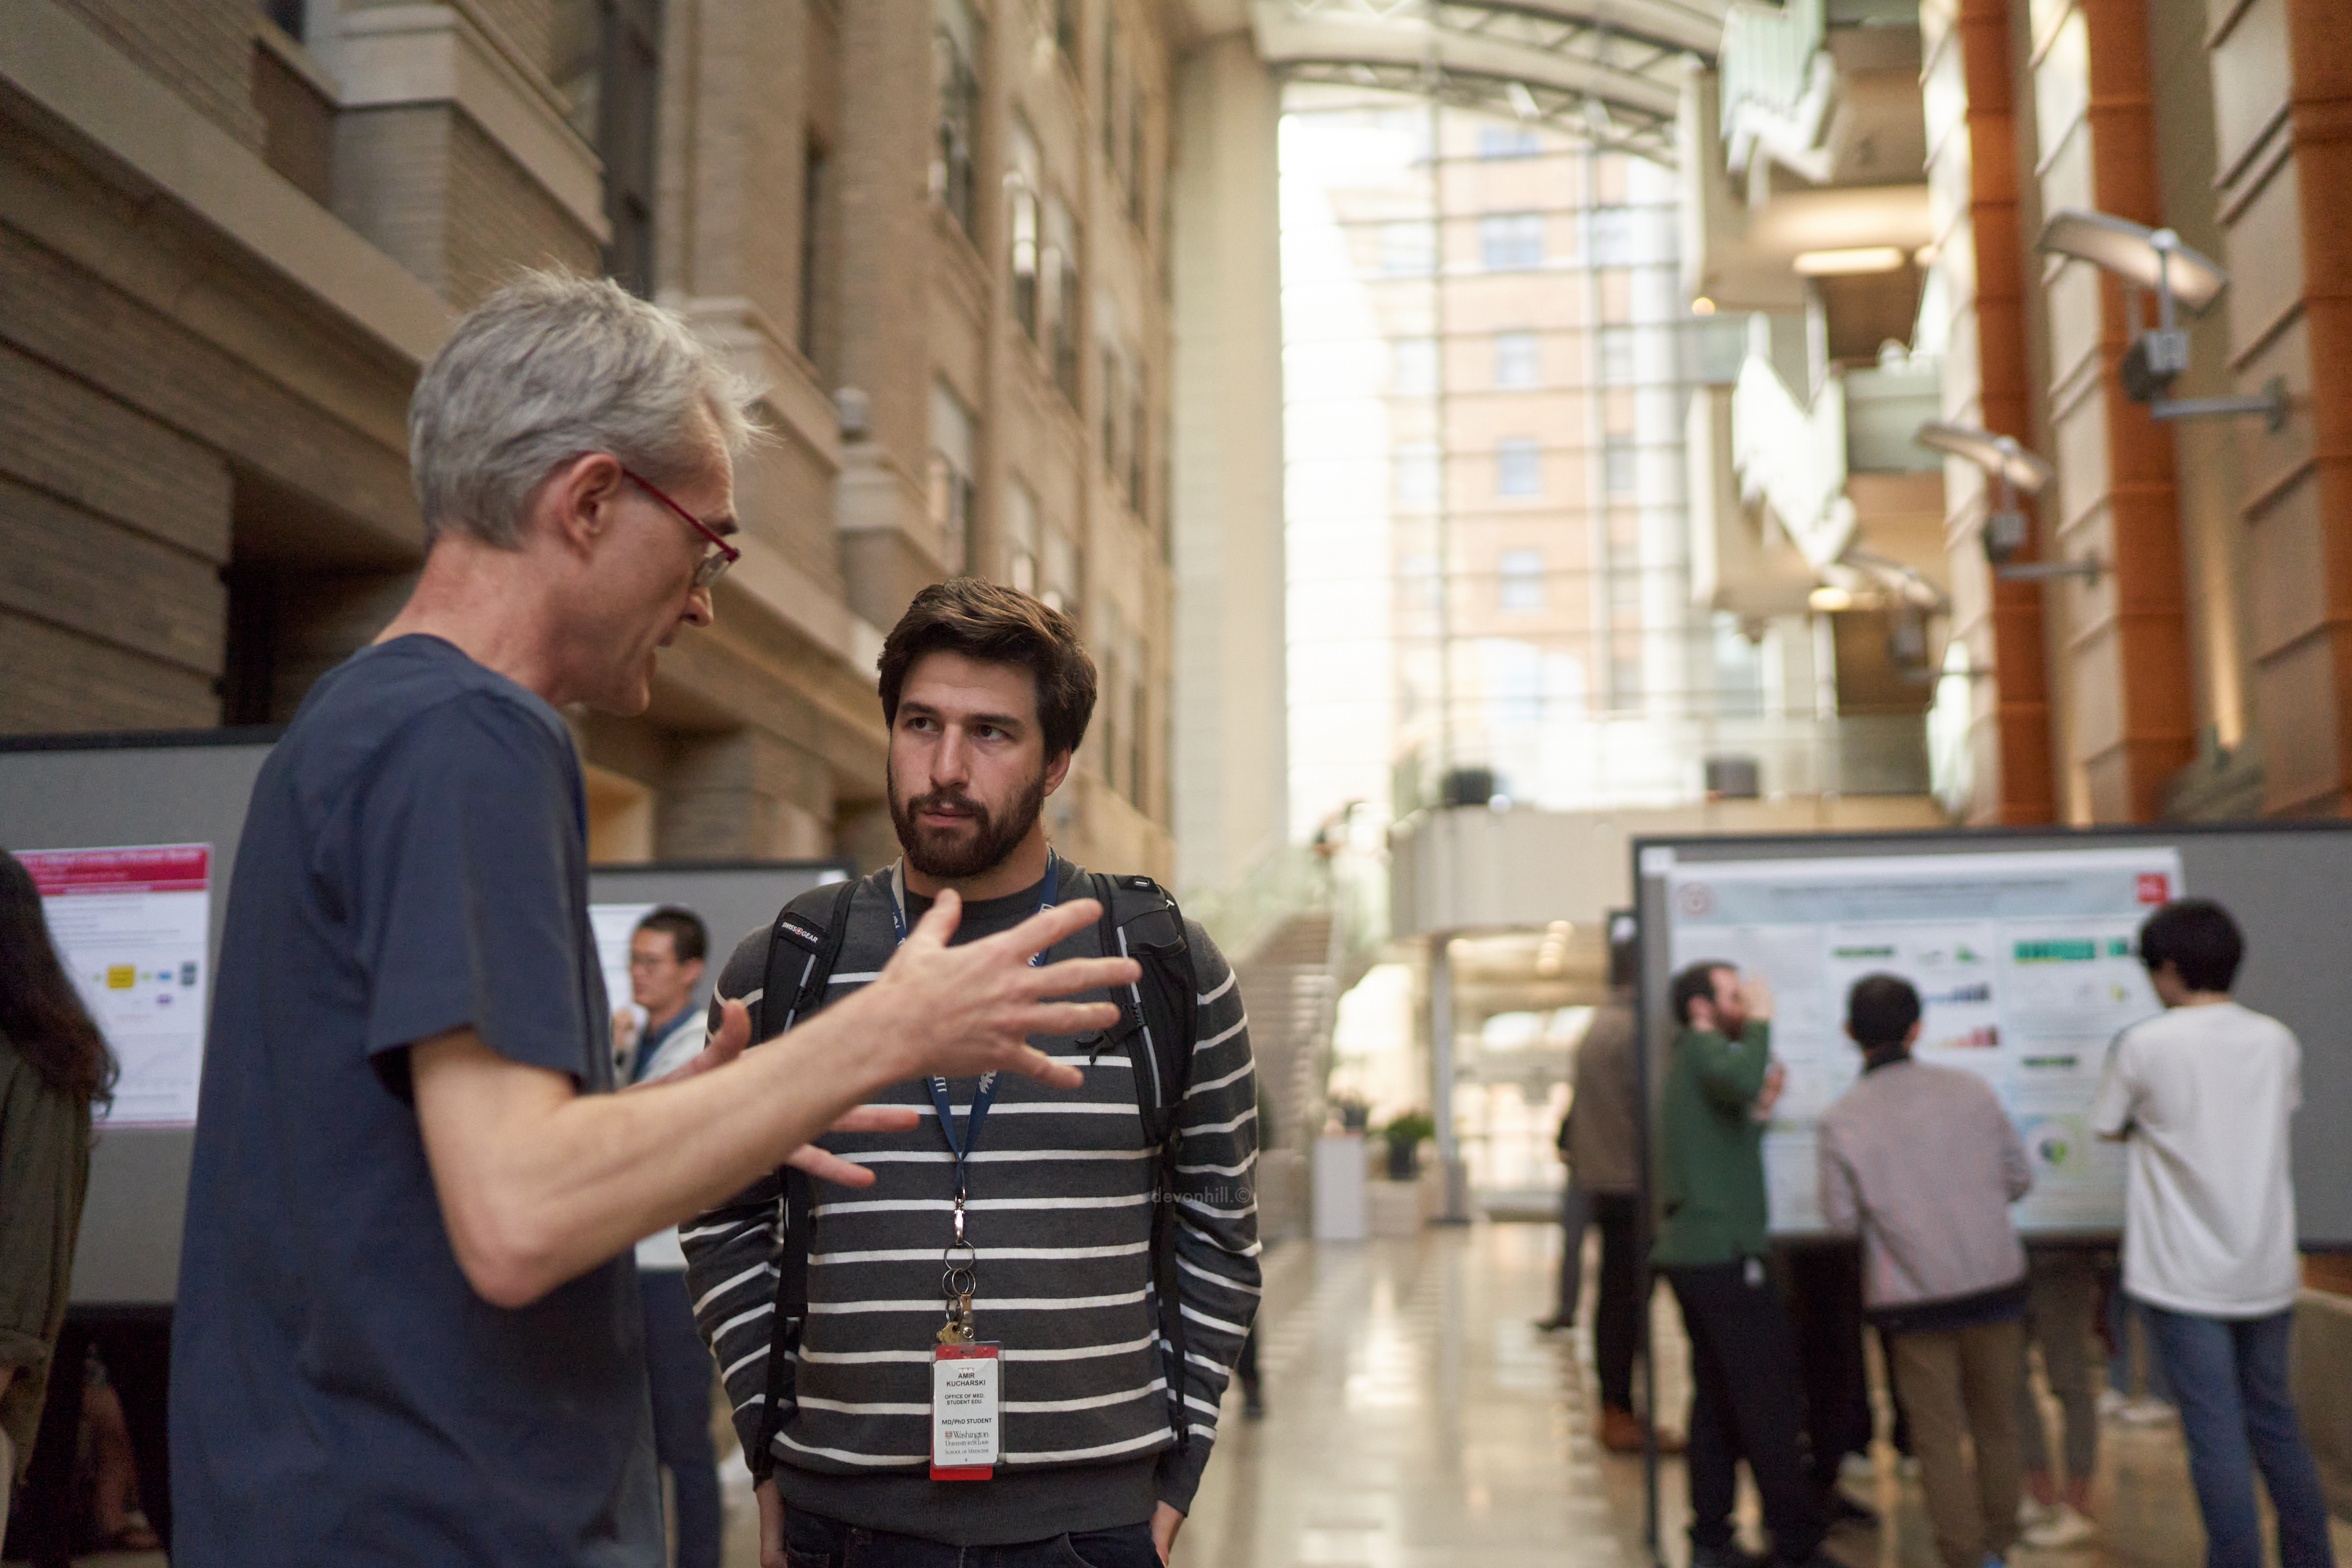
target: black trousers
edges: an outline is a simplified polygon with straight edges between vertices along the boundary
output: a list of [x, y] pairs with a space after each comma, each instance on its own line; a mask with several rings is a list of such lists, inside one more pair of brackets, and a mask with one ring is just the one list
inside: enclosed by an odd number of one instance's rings
[[1601, 1268], [1596, 1296], [1593, 1329], [1595, 1359], [1605, 1407], [1630, 1411], [1633, 1407], [1633, 1377], [1635, 1359], [1645, 1343], [1647, 1277], [1641, 1250], [1641, 1213], [1639, 1195], [1602, 1193], [1592, 1196], [1592, 1218], [1601, 1232]]
[[1730, 1263], [1673, 1267], [1664, 1270], [1678, 1301], [1690, 1343], [1693, 1391], [1686, 1454], [1692, 1511], [1691, 1538], [1695, 1547], [1714, 1550], [1730, 1546], [1738, 1461], [1745, 1458], [1757, 1486], [1776, 1562], [1794, 1564], [1812, 1557], [1823, 1533], [1805, 1458], [1802, 1393], [1793, 1337], [1777, 1290], [1760, 1259]]
[[1874, 1423], [1868, 1397], [1859, 1240], [1792, 1245], [1781, 1253], [1789, 1309], [1805, 1395], [1812, 1479], [1823, 1497], [1836, 1485], [1843, 1455], [1869, 1452]]
[[8, 1534], [9, 1555], [21, 1555], [37, 1568], [67, 1568], [73, 1547], [73, 1471], [82, 1412], [87, 1359], [95, 1349], [120, 1399], [138, 1472], [140, 1508], [168, 1550], [172, 1536], [167, 1412], [171, 1329], [170, 1310], [164, 1308], [90, 1315], [70, 1312], [54, 1351], [47, 1393], [15, 1528]]

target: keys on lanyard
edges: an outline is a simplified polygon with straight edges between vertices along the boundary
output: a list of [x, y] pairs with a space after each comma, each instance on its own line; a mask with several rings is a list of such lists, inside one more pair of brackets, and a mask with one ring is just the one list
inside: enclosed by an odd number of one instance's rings
[[[940, 1346], [973, 1344], [972, 1300], [976, 1291], [976, 1249], [966, 1235], [968, 1166], [996, 1091], [998, 1075], [992, 1071], [981, 1076], [968, 1112], [962, 1136], [958, 1136], [947, 1078], [933, 1075], [926, 1081], [943, 1137], [954, 1160], [951, 1191], [953, 1237], [942, 1256], [942, 1284], [946, 1321], [936, 1336]], [[903, 945], [909, 932], [904, 911], [903, 864], [894, 875], [891, 908], [898, 944]], [[1056, 904], [1059, 875], [1058, 853], [1050, 848], [1037, 914], [1052, 908]], [[1031, 967], [1040, 967], [1045, 957], [1042, 952], [1030, 958]]]

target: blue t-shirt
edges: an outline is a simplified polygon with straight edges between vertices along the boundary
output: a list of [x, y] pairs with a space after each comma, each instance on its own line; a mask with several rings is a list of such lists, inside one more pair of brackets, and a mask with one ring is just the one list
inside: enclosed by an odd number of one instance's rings
[[437, 639], [414, 635], [363, 651], [320, 680], [260, 773], [236, 861], [204, 1071], [173, 1339], [171, 1419], [176, 1562], [184, 1568], [270, 1564], [589, 1564], [659, 1563], [662, 1537], [638, 1291], [626, 1253], [516, 1311], [490, 1305], [468, 1286], [447, 1239], [414, 1108], [407, 1046], [467, 1025], [503, 1057], [569, 1074], [585, 1092], [613, 1088], [606, 1001], [588, 921], [583, 788], [569, 732], [546, 702]]

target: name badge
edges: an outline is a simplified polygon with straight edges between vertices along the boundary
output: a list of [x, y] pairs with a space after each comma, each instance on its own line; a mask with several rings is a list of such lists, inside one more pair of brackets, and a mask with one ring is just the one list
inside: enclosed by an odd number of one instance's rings
[[984, 1480], [990, 1479], [1001, 1450], [1001, 1347], [994, 1343], [942, 1343], [933, 1348], [931, 1479], [937, 1480]]

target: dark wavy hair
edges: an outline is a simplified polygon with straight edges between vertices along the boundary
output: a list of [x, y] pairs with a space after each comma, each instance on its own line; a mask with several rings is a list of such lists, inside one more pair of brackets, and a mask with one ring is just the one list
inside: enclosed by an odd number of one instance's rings
[[911, 666], [928, 653], [950, 652], [981, 662], [1021, 665], [1033, 675], [1046, 758], [1076, 750], [1084, 738], [1097, 698], [1097, 674], [1070, 618], [1016, 589], [971, 577], [959, 577], [921, 590], [887, 638], [878, 665], [878, 682], [886, 726], [894, 727], [900, 692]]
[[52, 1090], [84, 1103], [110, 1102], [118, 1070], [114, 1057], [63, 969], [45, 919], [40, 895], [29, 872], [10, 853], [0, 848], [0, 1031]]

